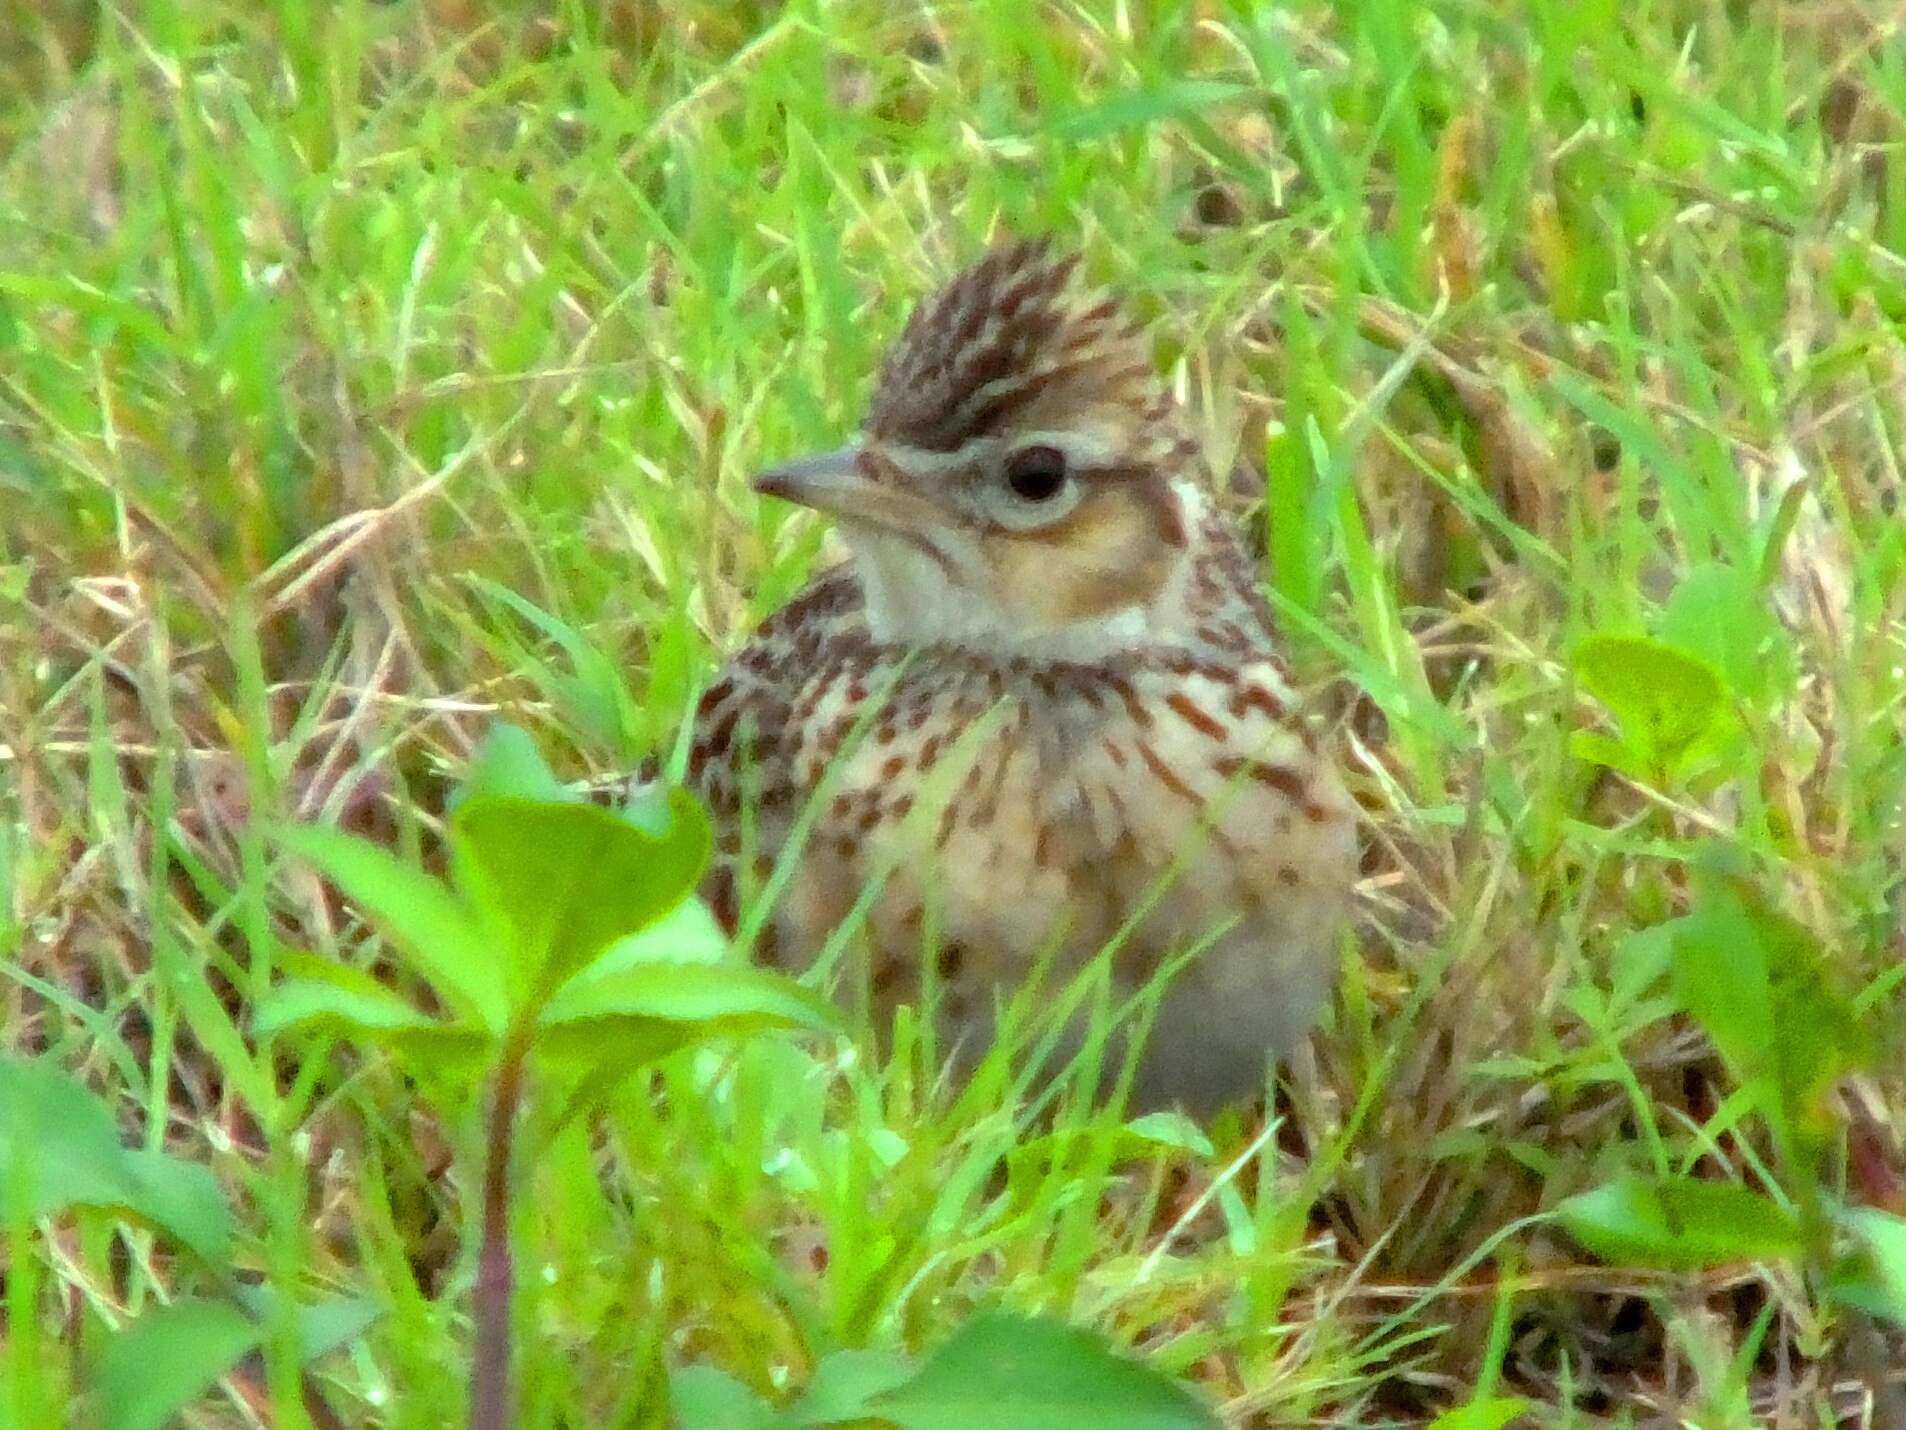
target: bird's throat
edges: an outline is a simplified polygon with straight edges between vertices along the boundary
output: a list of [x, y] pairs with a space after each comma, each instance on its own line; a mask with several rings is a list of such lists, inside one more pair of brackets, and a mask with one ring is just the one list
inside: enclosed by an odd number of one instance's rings
[[869, 632], [878, 643], [912, 647], [951, 646], [993, 659], [1091, 663], [1154, 645], [1179, 643], [1184, 637], [1186, 552], [1154, 568], [1147, 563], [1071, 562], [1063, 552], [1021, 548], [1010, 561], [962, 560], [943, 552], [927, 553], [887, 532], [845, 532], [864, 595]]

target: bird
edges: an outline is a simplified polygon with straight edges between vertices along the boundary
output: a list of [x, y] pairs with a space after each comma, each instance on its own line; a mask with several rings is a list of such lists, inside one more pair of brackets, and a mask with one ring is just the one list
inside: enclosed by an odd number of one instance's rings
[[772, 911], [758, 920], [764, 962], [802, 971], [836, 938], [858, 958], [879, 1024], [934, 989], [935, 1028], [969, 1061], [991, 1044], [1002, 1003], [1036, 973], [1070, 975], [1107, 950], [1113, 992], [1134, 995], [1171, 966], [1136, 1061], [1128, 1106], [1206, 1114], [1264, 1091], [1272, 1063], [1305, 1036], [1334, 985], [1342, 928], [1359, 861], [1355, 807], [1292, 685], [1254, 562], [1214, 498], [1206, 449], [1154, 366], [1147, 330], [1115, 295], [1085, 282], [1078, 252], [1031, 237], [1002, 239], [914, 309], [882, 361], [858, 436], [838, 450], [777, 465], [753, 478], [754, 490], [831, 516], [847, 554], [758, 627], [698, 699], [686, 775], [711, 812], [719, 852], [710, 901], [732, 932], [751, 881], [758, 893], [786, 863]]

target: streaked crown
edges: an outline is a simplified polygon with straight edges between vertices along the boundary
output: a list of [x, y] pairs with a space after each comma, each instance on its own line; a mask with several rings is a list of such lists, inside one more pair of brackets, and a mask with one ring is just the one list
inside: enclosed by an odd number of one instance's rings
[[1143, 329], [1105, 292], [1078, 281], [1079, 257], [1054, 250], [1044, 237], [1003, 242], [916, 308], [884, 362], [865, 423], [868, 437], [881, 443], [947, 454], [1008, 427], [1063, 426], [1068, 415], [1095, 408], [1117, 408], [1129, 416], [1133, 430], [1163, 436], [1172, 405], [1154, 373]]
[[1170, 633], [1180, 624], [1182, 579], [1203, 455], [1151, 363], [1145, 332], [1113, 299], [1078, 282], [1078, 259], [1036, 239], [999, 244], [915, 310], [885, 360], [859, 441], [835, 451], [782, 464], [756, 476], [755, 489], [835, 514], [859, 572], [871, 629], [880, 640], [951, 644], [990, 653], [1086, 660]]

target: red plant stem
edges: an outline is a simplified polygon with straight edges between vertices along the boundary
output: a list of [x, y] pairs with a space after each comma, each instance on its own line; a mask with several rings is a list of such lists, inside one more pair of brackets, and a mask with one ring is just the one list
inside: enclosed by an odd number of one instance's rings
[[514, 1420], [511, 1381], [511, 1326], [514, 1274], [509, 1238], [510, 1166], [517, 1107], [522, 1089], [524, 1049], [512, 1042], [506, 1044], [498, 1068], [488, 1129], [483, 1183], [482, 1232], [474, 1291], [475, 1342], [472, 1361], [469, 1430], [510, 1430]]

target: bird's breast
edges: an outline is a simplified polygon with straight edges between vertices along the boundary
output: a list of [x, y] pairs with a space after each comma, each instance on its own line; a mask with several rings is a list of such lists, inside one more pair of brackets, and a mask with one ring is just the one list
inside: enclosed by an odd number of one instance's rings
[[[786, 943], [817, 947], [846, 919], [861, 918], [880, 947], [918, 946], [927, 929], [1003, 977], [1057, 940], [1084, 953], [1097, 949], [1142, 906], [1158, 936], [1191, 941], [1224, 924], [1312, 902], [1336, 900], [1354, 856], [1348, 801], [1285, 714], [1287, 696], [1271, 675], [1203, 668], [982, 666], [925, 659], [913, 665], [818, 675], [793, 711], [794, 781], [814, 810], [781, 916]], [[1141, 951], [1158, 938], [1128, 940]]]

